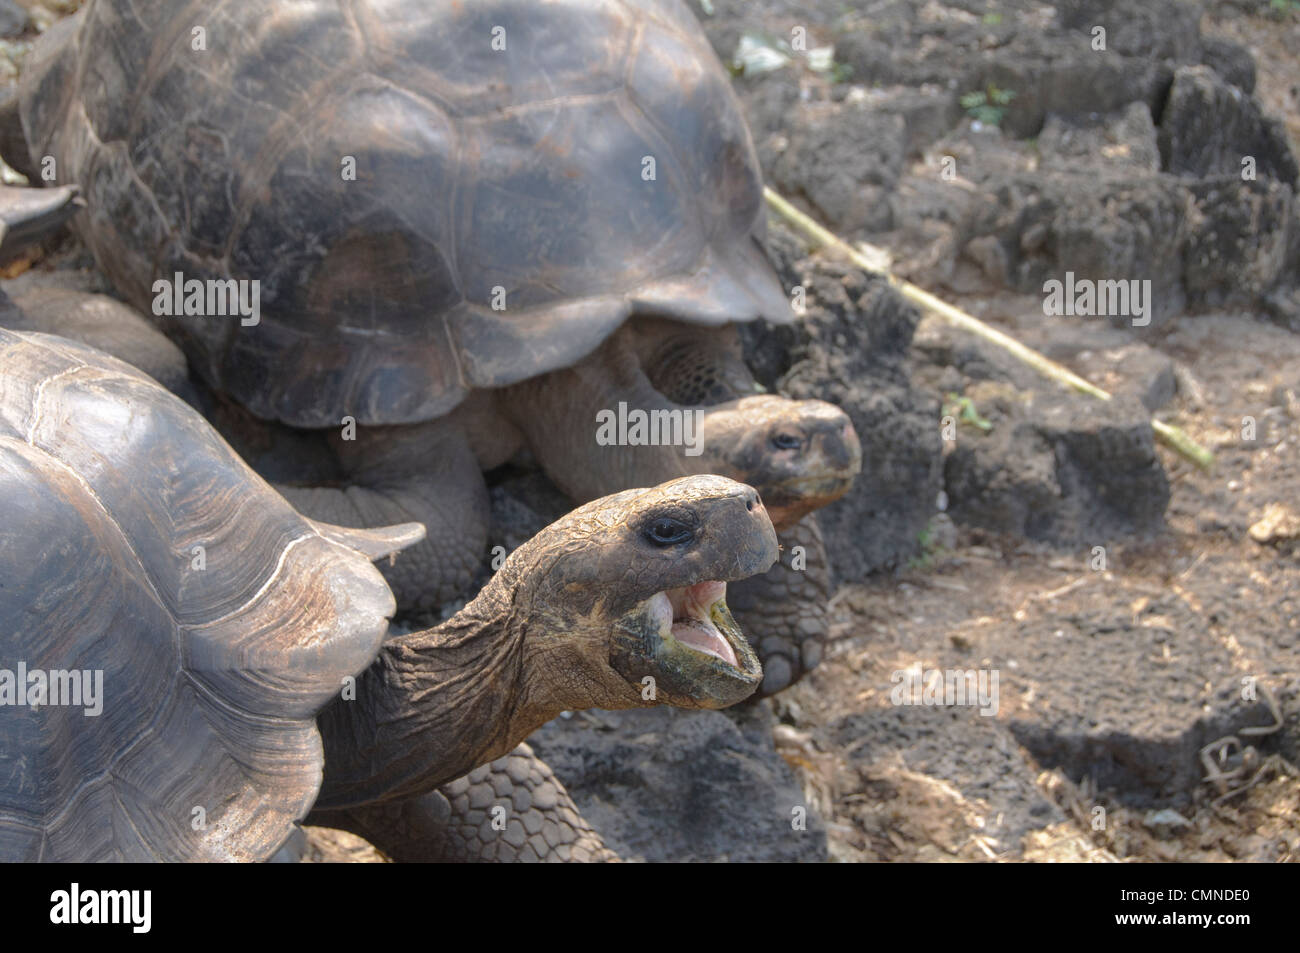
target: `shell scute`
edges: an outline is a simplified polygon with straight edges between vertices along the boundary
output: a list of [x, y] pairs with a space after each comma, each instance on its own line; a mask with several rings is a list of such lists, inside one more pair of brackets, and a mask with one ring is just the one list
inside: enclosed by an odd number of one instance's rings
[[270, 854], [311, 806], [320, 785], [322, 755], [314, 715], [376, 654], [394, 607], [392, 594], [366, 557], [321, 532], [248, 469], [192, 409], [135, 370], [92, 349], [52, 336], [0, 331], [0, 498], [6, 507], [0, 537], [0, 668], [80, 675], [87, 694], [58, 699], [82, 704], [5, 705], [0, 718], [0, 859], [101, 860], [261, 859]]

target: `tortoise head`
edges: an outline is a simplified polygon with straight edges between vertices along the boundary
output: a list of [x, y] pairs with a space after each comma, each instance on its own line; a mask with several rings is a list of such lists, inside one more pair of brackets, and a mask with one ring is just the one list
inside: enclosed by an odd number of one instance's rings
[[746, 699], [762, 682], [761, 664], [725, 605], [726, 583], [764, 572], [775, 562], [778, 552], [774, 529], [754, 489], [721, 476], [702, 475], [678, 479], [650, 489], [627, 490], [584, 505], [547, 528], [510, 556], [496, 578], [512, 591], [513, 617], [523, 621], [527, 679], [526, 692], [545, 696], [561, 708], [624, 708], [666, 704], [689, 708], [721, 708]]
[[757, 487], [776, 527], [784, 528], [846, 494], [861, 468], [861, 445], [849, 417], [836, 406], [819, 400], [795, 400], [763, 393], [706, 408], [702, 423], [703, 467], [742, 480]]

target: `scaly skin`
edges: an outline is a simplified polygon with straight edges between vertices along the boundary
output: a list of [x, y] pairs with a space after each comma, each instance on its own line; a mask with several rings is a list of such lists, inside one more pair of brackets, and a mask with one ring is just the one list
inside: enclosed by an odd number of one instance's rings
[[615, 862], [617, 857], [583, 818], [561, 782], [525, 742], [507, 754], [426, 795], [348, 811], [322, 812], [312, 818], [315, 823], [348, 830], [362, 837], [397, 862]]
[[[831, 574], [820, 529], [815, 519], [808, 517], [777, 533], [782, 550], [779, 561], [767, 572], [739, 582], [729, 589], [733, 611], [764, 665], [764, 681], [753, 698], [767, 697], [793, 685], [819, 664], [823, 653], [828, 625], [827, 609], [831, 594]], [[795, 558], [800, 558], [803, 568], [795, 568]]]
[[333, 437], [329, 446], [347, 474], [347, 487], [276, 484], [279, 491], [302, 512], [313, 518], [345, 526], [362, 527], [409, 521], [423, 522], [428, 533], [424, 541], [408, 549], [389, 564], [379, 565], [401, 609], [431, 610], [464, 594], [477, 570], [486, 547], [490, 506], [487, 487], [458, 413], [425, 424], [357, 429], [354, 441]]
[[735, 665], [685, 645], [670, 634], [659, 607], [669, 604], [660, 594], [714, 580], [733, 581], [766, 570], [776, 558], [776, 536], [755, 491], [722, 477], [696, 476], [645, 490], [630, 490], [587, 504], [547, 528], [513, 553], [476, 599], [449, 621], [431, 630], [389, 638], [374, 664], [358, 679], [355, 700], [337, 700], [318, 715], [327, 764], [317, 810], [343, 810], [421, 796], [502, 756], [560, 711], [596, 707], [615, 709], [670, 704], [680, 707], [720, 708], [747, 698], [762, 679], [757, 659], [719, 601], [711, 615], [737, 659]]

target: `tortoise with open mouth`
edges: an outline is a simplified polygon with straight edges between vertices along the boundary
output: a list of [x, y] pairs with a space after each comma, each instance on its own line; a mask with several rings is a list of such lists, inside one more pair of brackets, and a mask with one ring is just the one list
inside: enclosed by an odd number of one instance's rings
[[[722, 477], [696, 476], [602, 498], [571, 512], [515, 551], [480, 594], [452, 619], [431, 630], [385, 637], [395, 601], [372, 561], [420, 538], [418, 525], [365, 530], [334, 527], [305, 518], [248, 467], [193, 409], [129, 366], [85, 346], [52, 336], [0, 331], [0, 543], [0, 656], [28, 675], [19, 688], [14, 669], [0, 674], [0, 860], [260, 860], [272, 855], [314, 803], [334, 823], [364, 828], [382, 849], [436, 858], [445, 838], [433, 819], [412, 839], [408, 805], [436, 803], [437, 788], [508, 752], [534, 729], [567, 708], [731, 705], [750, 695], [762, 680], [759, 662], [725, 606], [725, 584], [766, 570], [777, 557], [775, 533], [754, 489]], [[570, 854], [564, 831], [538, 829], [520, 855]], [[401, 826], [385, 829], [386, 815], [406, 812]]]
[[[236, 421], [215, 419], [223, 433], [304, 513], [339, 525], [370, 526], [415, 520], [429, 535], [382, 569], [403, 609], [444, 606], [461, 595], [482, 563], [488, 535], [488, 492], [482, 474], [526, 449], [575, 502], [692, 473], [718, 473], [756, 486], [781, 531], [809, 551], [806, 571], [777, 566], [769, 591], [751, 583], [747, 624], [769, 666], [765, 693], [786, 686], [817, 661], [827, 582], [819, 537], [800, 518], [846, 492], [860, 466], [860, 446], [846, 415], [829, 404], [761, 394], [742, 358], [737, 323], [793, 320], [787, 297], [764, 253], [762, 177], [731, 82], [682, 0], [385, 0], [196, 4], [162, 0], [92, 0], [46, 33], [26, 62], [16, 103], [34, 168], [50, 157], [58, 182], [79, 184], [88, 206], [73, 225], [126, 300], [145, 313], [174, 297], [176, 282], [259, 281], [257, 323], [207, 312], [156, 318]], [[699, 412], [703, 452], [691, 456], [683, 446], [598, 444], [597, 414], [622, 404], [644, 412]]]

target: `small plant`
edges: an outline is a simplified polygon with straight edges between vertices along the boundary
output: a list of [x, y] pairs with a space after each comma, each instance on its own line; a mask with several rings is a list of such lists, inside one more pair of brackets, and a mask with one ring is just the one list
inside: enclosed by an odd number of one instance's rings
[[933, 518], [917, 535], [917, 554], [907, 561], [906, 568], [910, 570], [928, 571], [933, 568], [936, 562], [951, 553], [948, 542], [935, 530], [935, 520], [944, 519], [951, 528], [951, 521], [940, 514]]
[[1268, 7], [1269, 14], [1279, 19], [1300, 13], [1300, 0], [1270, 0]]
[[971, 398], [966, 396], [960, 396], [950, 392], [946, 396], [943, 414], [955, 417], [959, 423], [975, 427], [987, 433], [993, 429], [993, 425], [990, 421], [979, 414]]
[[908, 560], [905, 568], [909, 570], [927, 571], [933, 566], [935, 554], [932, 534], [928, 526], [918, 533], [917, 541], [920, 552]]
[[997, 12], [988, 12], [983, 15], [982, 20], [983, 24], [987, 26], [996, 26], [1001, 24], [1003, 18], [1001, 13]]
[[848, 82], [852, 75], [854, 68], [852, 64], [838, 61], [834, 61], [829, 72], [829, 77], [832, 83], [843, 83]]
[[1003, 118], [1007, 107], [1016, 95], [1013, 91], [1002, 89], [990, 83], [984, 90], [978, 90], [966, 93], [960, 99], [960, 104], [973, 119], [984, 125], [997, 127]]

